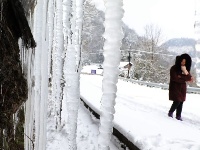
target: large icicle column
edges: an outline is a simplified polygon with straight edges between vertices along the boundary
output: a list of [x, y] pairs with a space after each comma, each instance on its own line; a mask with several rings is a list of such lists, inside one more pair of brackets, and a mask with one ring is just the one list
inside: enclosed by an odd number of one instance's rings
[[34, 122], [30, 120], [28, 120], [32, 122], [26, 122], [26, 129], [28, 129], [28, 126], [31, 126], [30, 129], [34, 129], [33, 131], [29, 131], [29, 132], [33, 132], [32, 137], [26, 137], [29, 138], [29, 143], [26, 143], [25, 147], [29, 150], [30, 148], [36, 150], [45, 150], [46, 148], [46, 129], [47, 111], [48, 89], [48, 72], [47, 68], [48, 64], [48, 48], [47, 21], [47, 6], [48, 0], [38, 0], [34, 10], [34, 24], [33, 26], [34, 36], [36, 40], [37, 46], [35, 49], [35, 53], [34, 66], [29, 66], [31, 67], [35, 67], [30, 69], [34, 69], [32, 73], [34, 74], [33, 81], [31, 86], [29, 90], [30, 91], [35, 90], [29, 96], [32, 105], [34, 105], [33, 109], [29, 110], [26, 110], [26, 112], [30, 111], [34, 111], [30, 113], [32, 114], [33, 112], [34, 118]]
[[195, 8], [196, 6], [195, 13], [195, 25], [194, 23], [195, 32], [196, 46], [195, 44], [196, 52], [196, 77], [197, 75], [196, 80], [196, 82], [199, 87], [200, 85], [200, 0], [196, 0]]
[[43, 3], [42, 8], [43, 19], [41, 23], [42, 23], [42, 35], [41, 33], [42, 38], [42, 42], [41, 57], [41, 68], [40, 72], [41, 76], [41, 93], [40, 98], [41, 96], [40, 113], [40, 129], [39, 146], [38, 150], [46, 150], [46, 136], [47, 130], [46, 132], [47, 120], [47, 111], [48, 93], [48, 55], [48, 51], [49, 51], [48, 47], [48, 43], [47, 20], [47, 14], [48, 0], [42, 0]]
[[81, 47], [80, 45], [82, 28], [83, 12], [83, 0], [64, 0], [63, 3], [63, 9], [64, 13], [63, 17], [64, 35], [64, 43], [65, 49], [66, 55], [65, 53], [64, 73], [65, 85], [63, 103], [64, 103], [66, 108], [63, 108], [63, 110], [67, 109], [66, 110], [67, 117], [65, 118], [66, 122], [67, 138], [67, 148], [65, 148], [69, 150], [73, 150], [77, 149], [76, 139], [77, 125], [78, 110], [80, 99], [80, 59], [81, 61], [80, 55]]
[[55, 11], [56, 11], [55, 16], [56, 21], [55, 22], [55, 38], [53, 52], [52, 61], [53, 59], [52, 80], [52, 100], [54, 101], [55, 107], [55, 112], [56, 126], [57, 130], [60, 126], [61, 122], [61, 112], [63, 93], [63, 83], [62, 85], [63, 78], [62, 80], [63, 72], [63, 32], [63, 28], [62, 17], [63, 13], [62, 9], [62, 0], [56, 0], [55, 3], [56, 6]]
[[122, 10], [123, 0], [105, 0], [105, 5], [106, 9], [105, 14], [105, 20], [104, 24], [105, 28], [104, 39], [105, 37], [104, 50], [104, 61], [103, 66], [104, 70], [103, 74], [102, 91], [103, 93], [101, 101], [101, 111], [100, 124], [99, 131], [98, 144], [99, 150], [108, 150], [111, 148], [109, 147], [113, 126], [113, 121], [114, 117], [115, 109], [114, 110], [117, 89], [116, 85], [118, 81], [118, 77], [119, 71], [118, 67], [120, 62], [120, 52], [121, 42], [123, 37], [122, 26], [123, 8]]

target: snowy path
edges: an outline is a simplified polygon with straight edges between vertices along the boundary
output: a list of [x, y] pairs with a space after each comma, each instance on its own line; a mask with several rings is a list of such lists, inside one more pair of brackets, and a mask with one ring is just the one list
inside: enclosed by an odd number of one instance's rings
[[[157, 88], [151, 88], [144, 86], [139, 85], [126, 82], [120, 80], [118, 84], [118, 90], [115, 109], [116, 110], [114, 122], [117, 129], [122, 133], [131, 141], [142, 150], [200, 150], [200, 141], [199, 143], [200, 135], [200, 94], [187, 94], [187, 99], [185, 103], [184, 103], [182, 116], [184, 121], [182, 122], [172, 118], [169, 118], [167, 115], [168, 110], [172, 102], [168, 100], [168, 91]], [[101, 96], [101, 90], [102, 76], [90, 75], [81, 75], [81, 96], [88, 104], [91, 107], [97, 112], [99, 113], [100, 104]]]
[[[98, 138], [98, 128], [99, 120], [98, 120], [91, 116], [91, 113], [84, 107], [83, 103], [81, 103], [79, 109], [78, 118], [77, 137], [77, 150], [98, 150], [98, 146], [97, 142]], [[53, 118], [49, 118], [48, 121], [47, 144], [46, 150], [69, 150], [66, 143], [67, 141], [67, 134], [65, 129], [65, 125], [61, 130], [58, 131], [55, 131], [55, 125], [53, 121]], [[117, 145], [119, 148], [119, 145], [116, 140], [112, 139], [113, 143], [112, 141], [110, 145], [111, 150], [120, 150], [114, 145]]]

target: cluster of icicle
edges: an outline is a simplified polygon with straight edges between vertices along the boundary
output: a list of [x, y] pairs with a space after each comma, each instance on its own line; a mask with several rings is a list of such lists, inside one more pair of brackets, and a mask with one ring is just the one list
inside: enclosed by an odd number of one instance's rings
[[[67, 149], [71, 150], [76, 148], [76, 140], [77, 118], [80, 95], [79, 91], [80, 65], [80, 51], [83, 11], [83, 4], [84, 0], [38, 0], [35, 7], [34, 12], [32, 12], [29, 22], [32, 28], [37, 45], [34, 52], [27, 53], [25, 64], [27, 69], [27, 77], [29, 89], [28, 98], [25, 109], [26, 113], [25, 122], [25, 134], [27, 135], [25, 138], [25, 149], [29, 150], [33, 149], [38, 150], [45, 150], [47, 143], [47, 116], [52, 118], [54, 122], [56, 132], [60, 132], [64, 125], [67, 131], [66, 141], [68, 145]], [[65, 115], [61, 114], [65, 112]], [[67, 118], [62, 117], [67, 116]]]
[[[47, 141], [47, 116], [53, 119], [55, 127], [55, 131], [60, 132], [64, 126], [67, 132], [66, 139], [67, 146], [66, 149], [71, 150], [77, 149], [76, 138], [77, 122], [78, 110], [80, 99], [80, 89], [79, 85], [80, 80], [81, 52], [81, 38], [83, 14], [83, 6], [84, 0], [38, 0], [34, 10], [33, 16], [30, 19], [30, 24], [32, 27], [37, 45], [34, 53], [27, 53], [27, 74], [29, 93], [25, 109], [26, 113], [25, 124], [25, 133], [27, 136], [25, 140], [25, 149], [29, 150], [33, 149], [38, 150], [45, 150]], [[104, 64], [104, 71], [102, 103], [101, 107], [102, 111], [99, 132], [99, 149], [109, 149], [109, 145], [112, 132], [114, 109], [117, 88], [116, 86], [119, 72], [118, 68], [120, 61], [120, 53], [121, 41], [123, 37], [122, 26], [122, 18], [124, 12], [122, 8], [122, 0], [106, 0], [105, 3], [106, 8], [105, 17], [105, 31], [104, 35], [105, 40], [104, 49], [104, 56], [105, 60]]]

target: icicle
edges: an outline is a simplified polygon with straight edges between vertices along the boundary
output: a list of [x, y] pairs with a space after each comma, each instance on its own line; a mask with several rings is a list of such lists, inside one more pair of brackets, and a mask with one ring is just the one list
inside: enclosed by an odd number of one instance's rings
[[[56, 3], [56, 13], [55, 38], [55, 44], [53, 52], [53, 58], [52, 56], [53, 61], [52, 76], [52, 100], [54, 100], [55, 104], [55, 114], [56, 124], [59, 125], [60, 125], [61, 115], [61, 107], [63, 95], [63, 86], [62, 82], [63, 70], [63, 48], [64, 50], [63, 43], [63, 33], [62, 14], [62, 0], [57, 0]], [[56, 128], [58, 127], [57, 125]]]
[[65, 96], [64, 98], [67, 110], [67, 117], [66, 119], [67, 123], [66, 128], [67, 126], [67, 134], [68, 132], [67, 141], [68, 149], [71, 150], [77, 149], [76, 138], [77, 124], [77, 120], [80, 96], [80, 74], [79, 70], [80, 54], [80, 39], [82, 27], [82, 23], [83, 0], [75, 1], [69, 0], [65, 0], [63, 4], [64, 16], [63, 20], [64, 30], [68, 32], [64, 32], [65, 46], [66, 53], [65, 58], [64, 70], [65, 86], [64, 94]]
[[113, 122], [115, 110], [114, 108], [117, 89], [116, 85], [118, 80], [119, 71], [118, 67], [120, 63], [120, 53], [121, 41], [123, 37], [122, 26], [123, 8], [122, 10], [123, 0], [106, 0], [105, 3], [106, 10], [105, 13], [105, 20], [104, 24], [105, 28], [104, 39], [105, 37], [104, 50], [104, 64], [103, 62], [104, 67], [102, 87], [102, 91], [103, 93], [101, 101], [101, 111], [100, 124], [99, 131], [98, 144], [99, 150], [108, 150], [110, 149], [109, 145], [110, 145], [111, 136], [113, 127]]
[[34, 109], [35, 129], [35, 149], [37, 149], [39, 150], [41, 146], [40, 144], [40, 140], [43, 140], [39, 137], [41, 137], [40, 130], [40, 123], [42, 120], [41, 115], [41, 111], [40, 107], [41, 103], [41, 58], [42, 42], [42, 38], [41, 33], [42, 29], [43, 13], [42, 14], [43, 6], [43, 0], [39, 0], [37, 3], [35, 10], [34, 27], [34, 34], [37, 44], [37, 46], [35, 50], [34, 68], [35, 83], [34, 92], [34, 99], [35, 111]]
[[[26, 54], [27, 60], [26, 64], [27, 66], [27, 73], [28, 89], [28, 98], [26, 102], [24, 107], [25, 115], [25, 122], [24, 131], [26, 135], [24, 138], [24, 142], [25, 144], [24, 149], [27, 150], [32, 150], [34, 145], [33, 144], [32, 142], [29, 138], [33, 139], [32, 138], [35, 133], [34, 132], [34, 125], [35, 121], [34, 116], [34, 97], [33, 91], [34, 83], [34, 77], [33, 70], [34, 62], [33, 64], [34, 53], [32, 53], [36, 50], [32, 49], [29, 49]], [[31, 24], [31, 29], [33, 28], [32, 15], [31, 10], [29, 16], [30, 16], [29, 21], [30, 26]]]
[[54, 31], [53, 33], [54, 29], [53, 31], [54, 27], [54, 0], [49, 0], [48, 11], [48, 21], [49, 37], [49, 46], [48, 50], [49, 48], [48, 59], [48, 67], [49, 71], [48, 69], [48, 74], [49, 78], [51, 78], [52, 70], [52, 57], [53, 43]]

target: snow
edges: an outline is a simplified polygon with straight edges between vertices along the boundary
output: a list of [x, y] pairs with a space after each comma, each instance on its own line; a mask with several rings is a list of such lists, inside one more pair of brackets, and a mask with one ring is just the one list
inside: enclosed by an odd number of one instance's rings
[[[84, 107], [83, 103], [81, 103], [79, 108], [78, 115], [77, 138], [76, 136], [77, 144], [77, 150], [94, 150], [98, 149], [97, 136], [98, 138], [98, 127], [99, 121], [90, 114], [89, 110], [88, 110]], [[63, 124], [62, 128], [58, 131], [55, 130], [55, 125], [53, 117], [51, 117], [48, 119], [47, 128], [48, 128], [47, 135], [48, 139], [47, 146], [46, 150], [66, 150], [68, 145], [67, 146], [67, 142], [66, 137], [67, 137], [66, 126], [64, 125]], [[118, 149], [112, 142], [110, 145], [111, 150], [116, 150]]]
[[96, 70], [96, 74], [102, 75], [103, 71], [103, 69], [101, 65], [94, 64], [92, 65], [83, 66], [82, 70], [80, 71], [83, 73], [89, 73], [89, 74], [93, 72], [92, 70]]
[[[190, 149], [194, 150], [200, 149], [200, 145], [199, 141], [200, 135], [200, 129], [199, 124], [200, 114], [198, 104], [200, 104], [200, 95], [196, 94], [187, 94], [187, 100], [184, 104], [183, 111], [183, 122], [168, 117], [167, 114], [169, 108], [172, 102], [168, 100], [168, 91], [157, 88], [150, 88], [143, 86], [122, 81], [119, 81], [118, 85], [118, 89], [115, 109], [116, 111], [114, 121], [115, 126], [119, 131], [125, 135], [142, 150], [150, 149], [155, 150], [155, 149], [164, 150], [172, 149], [175, 150], [179, 149], [183, 150]], [[101, 83], [102, 77], [100, 76], [91, 76], [81, 75], [81, 95], [84, 100], [88, 101], [93, 108], [98, 109], [100, 108]], [[95, 92], [95, 95], [90, 94]]]
[[[93, 71], [95, 70], [97, 75], [102, 75], [103, 73], [103, 65], [101, 64], [93, 64], [84, 66], [83, 67], [81, 71], [81, 73], [86, 74], [90, 74], [93, 73], [91, 74], [95, 73]], [[120, 62], [119, 67], [120, 73], [127, 73], [128, 69], [129, 68], [123, 68], [130, 62]]]
[[[73, 10], [75, 10], [74, 0], [72, 8], [70, 1], [63, 1], [66, 6], [64, 10], [66, 10], [65, 15], [67, 21], [64, 26], [70, 43], [67, 45], [62, 44], [63, 36], [61, 28], [62, 24], [60, 21], [64, 18], [58, 13], [62, 13], [61, 5], [61, 1], [55, 1], [49, 2], [48, 17], [46, 12], [47, 6], [47, 1], [40, 0], [37, 4], [34, 14], [34, 24], [33, 31], [36, 38], [37, 46], [32, 64], [32, 55], [30, 55], [29, 68], [30, 73], [29, 82], [30, 88], [29, 93], [28, 108], [26, 111], [26, 119], [25, 128], [27, 137], [25, 137], [26, 149], [31, 149], [34, 143], [34, 148], [40, 150], [46, 149], [49, 150], [69, 150], [69, 137], [74, 140], [75, 135], [69, 133], [76, 130], [76, 119], [78, 119], [76, 141], [78, 150], [83, 150], [85, 149], [94, 150], [98, 149], [99, 124], [99, 120], [95, 119], [87, 109], [80, 103], [79, 111], [77, 108], [79, 100], [79, 75], [78, 77], [79, 65], [75, 66], [79, 59], [79, 53], [75, 54], [76, 44], [80, 44], [75, 35], [80, 26], [75, 28], [75, 18], [71, 18]], [[116, 101], [112, 101], [108, 108], [110, 114], [115, 110], [114, 121], [114, 126], [131, 141], [142, 150], [168, 150], [170, 149], [175, 150], [179, 149], [184, 150], [188, 149], [195, 150], [200, 150], [200, 145], [198, 141], [200, 135], [198, 126], [200, 122], [199, 101], [199, 95], [195, 94], [188, 94], [187, 101], [184, 105], [183, 114], [183, 122], [167, 117], [168, 110], [172, 102], [168, 100], [168, 91], [156, 88], [149, 88], [135, 84], [126, 82], [120, 80], [117, 85], [117, 96]], [[85, 100], [97, 113], [101, 113], [100, 108], [102, 97], [102, 77], [103, 69], [98, 69], [93, 66], [88, 72], [88, 68], [83, 68], [82, 72], [88, 73], [94, 69], [98, 75], [81, 75], [80, 84], [80, 90], [81, 98]], [[56, 86], [62, 86], [63, 82], [60, 81], [61, 75], [61, 70], [65, 77], [65, 85], [63, 102], [62, 121], [59, 125], [55, 124], [56, 120], [60, 115], [56, 106], [62, 106], [59, 99], [49, 98], [48, 122], [46, 122], [46, 114], [47, 94], [52, 94], [51, 97], [58, 98], [62, 95], [59, 95], [61, 88], [57, 90], [54, 87], [52, 93], [47, 93], [48, 81], [47, 76], [51, 70], [46, 70], [47, 62], [47, 57], [50, 58], [46, 53], [47, 49], [41, 52], [41, 49], [49, 47], [52, 53], [52, 58], [58, 62], [53, 61], [52, 68], [53, 74], [52, 87]], [[117, 71], [118, 62], [120, 55], [115, 54], [114, 57], [108, 57], [109, 62], [104, 65], [104, 71], [109, 77], [115, 76], [116, 78], [114, 81], [109, 80], [115, 85], [117, 78]], [[115, 50], [118, 50], [121, 44], [119, 39], [120, 35], [116, 34], [113, 39], [111, 33], [115, 33], [115, 28], [121, 26], [119, 22], [113, 25], [111, 18], [104, 25], [110, 27], [112, 24], [111, 32], [105, 32], [104, 37], [106, 39], [116, 40], [120, 42], [113, 44]], [[109, 145], [111, 150], [121, 149], [120, 144], [112, 135], [112, 141]], [[57, 60], [55, 57], [63, 57], [64, 53], [71, 59], [66, 59], [69, 66], [62, 69], [64, 63], [60, 63], [61, 58]], [[110, 88], [104, 84], [106, 94], [112, 90], [115, 99], [115, 93], [116, 87]], [[66, 105], [70, 101], [69, 97], [77, 103], [75, 104]], [[106, 43], [104, 49], [111, 49], [111, 44]], [[63, 45], [68, 47], [67, 52], [62, 53]], [[104, 106], [110, 101], [110, 97], [106, 96]], [[117, 16], [122, 17], [123, 11], [117, 11]], [[46, 124], [47, 126], [47, 146], [46, 143]], [[53, 15], [55, 20], [50, 20]], [[111, 70], [114, 65], [115, 71]], [[108, 18], [113, 17], [111, 13]], [[45, 26], [49, 25], [46, 31]], [[107, 56], [112, 53], [106, 53]], [[71, 31], [75, 34], [71, 35]], [[115, 104], [115, 108], [111, 107]], [[48, 24], [45, 23], [48, 19]], [[54, 30], [52, 33], [50, 30]], [[64, 39], [66, 41], [66, 35]], [[112, 61], [113, 59], [118, 61]], [[113, 13], [113, 11], [108, 12]]]
[[[114, 120], [114, 126], [139, 148], [142, 150], [200, 150], [200, 126], [199, 128], [200, 120], [200, 113], [199, 109], [200, 103], [200, 94], [187, 94], [186, 102], [184, 102], [182, 116], [184, 121], [179, 121], [174, 118], [170, 118], [166, 115], [172, 103], [173, 102], [168, 100], [168, 90], [164, 90], [159, 88], [152, 88], [120, 80], [117, 85], [118, 91], [116, 100]], [[99, 120], [95, 119], [81, 103], [78, 114], [77, 146], [78, 150], [84, 150], [86, 149], [93, 150], [97, 149], [97, 141]], [[80, 84], [81, 98], [94, 110], [98, 113], [100, 113], [100, 104], [102, 93], [102, 81], [103, 77], [98, 75], [82, 75], [81, 76]], [[63, 127], [62, 132], [55, 132], [49, 119], [48, 126], [48, 141], [47, 150], [64, 150], [66, 145], [65, 136], [65, 127]], [[111, 150], [118, 150], [120, 145], [112, 136]]]

